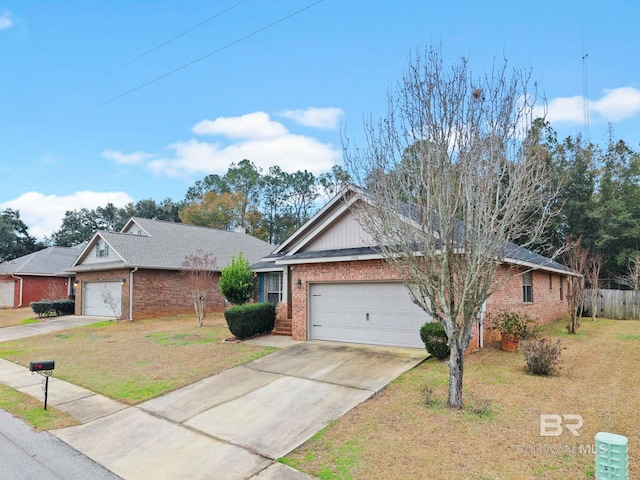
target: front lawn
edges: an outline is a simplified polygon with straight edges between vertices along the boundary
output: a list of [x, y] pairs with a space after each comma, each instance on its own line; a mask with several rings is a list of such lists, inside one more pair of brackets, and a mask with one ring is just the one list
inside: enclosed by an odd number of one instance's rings
[[7, 411], [31, 424], [37, 430], [46, 430], [62, 428], [79, 424], [76, 420], [64, 413], [50, 406], [44, 410], [42, 401], [0, 383], [0, 408]]
[[19, 325], [27, 323], [32, 323], [40, 321], [30, 307], [21, 307], [23, 308], [11, 309], [0, 309], [0, 328]]
[[136, 404], [270, 353], [276, 349], [239, 343], [226, 343], [222, 340], [232, 337], [221, 313], [206, 316], [204, 326], [198, 328], [195, 316], [182, 316], [150, 320], [114, 322], [109, 321], [14, 341], [0, 343], [0, 357], [28, 367], [30, 361], [52, 359], [56, 361], [55, 377], [86, 388], [127, 404]]
[[[637, 389], [640, 382], [640, 321], [584, 320], [577, 336], [563, 334], [563, 322], [545, 327], [545, 335], [562, 339], [564, 360], [559, 375], [554, 377], [536, 377], [525, 372], [522, 354], [501, 352], [494, 344], [467, 357], [465, 365], [464, 390], [466, 409], [462, 411], [452, 411], [444, 407], [448, 382], [448, 369], [445, 363], [431, 359], [403, 375], [379, 394], [342, 417], [281, 461], [323, 479], [479, 479], [487, 480], [548, 479], [594, 479], [594, 435], [601, 430], [629, 437], [630, 478], [640, 478], [640, 464], [638, 460], [640, 395]], [[540, 436], [540, 414], [579, 414], [585, 419], [578, 438], [566, 430], [558, 437]]]

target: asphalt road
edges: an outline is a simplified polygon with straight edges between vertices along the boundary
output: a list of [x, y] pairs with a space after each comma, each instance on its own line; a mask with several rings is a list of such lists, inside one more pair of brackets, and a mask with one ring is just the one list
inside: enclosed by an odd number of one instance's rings
[[0, 409], [0, 480], [84, 480], [88, 479], [97, 480], [115, 480], [120, 478], [77, 451], [47, 432], [36, 432], [29, 426]]

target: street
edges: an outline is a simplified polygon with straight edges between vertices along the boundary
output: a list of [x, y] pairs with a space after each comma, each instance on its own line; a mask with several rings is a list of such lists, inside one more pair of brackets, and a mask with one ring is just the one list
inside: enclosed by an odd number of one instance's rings
[[70, 480], [85, 480], [89, 478], [99, 480], [113, 480], [121, 478], [99, 465], [47, 432], [37, 432], [20, 420], [0, 409], [0, 480], [47, 480], [51, 479]]

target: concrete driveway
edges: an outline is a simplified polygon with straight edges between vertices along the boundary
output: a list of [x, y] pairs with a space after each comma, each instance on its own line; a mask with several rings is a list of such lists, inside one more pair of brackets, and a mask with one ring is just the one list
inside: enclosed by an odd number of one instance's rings
[[[85, 418], [85, 424], [51, 432], [76, 449], [125, 479], [261, 479], [306, 479], [311, 478], [274, 461], [303, 443], [334, 419], [338, 418], [381, 389], [391, 381], [426, 358], [424, 350], [367, 347], [333, 343], [301, 342], [245, 365], [224, 372], [134, 407], [115, 408], [109, 400], [107, 408], [99, 396], [88, 391], [88, 396], [57, 402], [51, 393], [52, 404], [71, 414]], [[101, 414], [91, 413], [93, 402]]]
[[110, 320], [114, 318], [89, 316], [79, 316], [69, 315], [50, 318], [44, 318], [41, 322], [9, 327], [0, 328], [0, 342], [8, 341], [52, 332], [75, 327], [93, 324], [103, 321]]

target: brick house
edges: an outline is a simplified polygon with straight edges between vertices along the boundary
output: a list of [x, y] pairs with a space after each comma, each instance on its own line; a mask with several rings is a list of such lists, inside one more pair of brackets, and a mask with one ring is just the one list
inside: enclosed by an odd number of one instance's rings
[[[75, 275], [75, 289], [76, 293], [75, 314], [114, 317], [132, 320], [188, 313], [193, 313], [191, 293], [180, 271], [186, 256], [208, 254], [216, 259], [215, 275], [219, 278], [220, 270], [230, 262], [232, 255], [237, 256], [241, 253], [250, 263], [258, 261], [272, 250], [273, 246], [243, 232], [234, 232], [170, 222], [138, 218], [131, 218], [120, 232], [97, 232], [69, 270]], [[222, 311], [224, 307], [224, 299], [219, 289], [219, 283], [216, 278], [213, 289], [208, 298], [209, 310]]]
[[0, 308], [14, 308], [27, 307], [30, 303], [46, 299], [64, 299], [73, 297], [73, 276], [64, 271], [72, 265], [85, 244], [74, 247], [65, 247], [53, 246], [0, 264]]
[[[371, 344], [424, 348], [418, 329], [430, 319], [425, 312], [413, 303], [397, 272], [384, 262], [380, 253], [353, 215], [351, 206], [361, 200], [359, 190], [349, 186], [328, 203], [304, 225], [260, 263], [254, 266], [261, 276], [281, 276], [281, 288], [276, 331], [285, 334], [291, 334], [295, 340], [327, 340]], [[503, 309], [520, 311], [533, 317], [541, 324], [552, 322], [567, 316], [567, 306], [564, 288], [569, 270], [561, 264], [513, 244], [503, 263], [499, 274], [508, 275], [508, 280], [487, 301], [475, 327], [471, 345], [473, 349], [482, 348], [484, 343], [498, 338], [498, 334], [485, 324], [491, 313]]]

